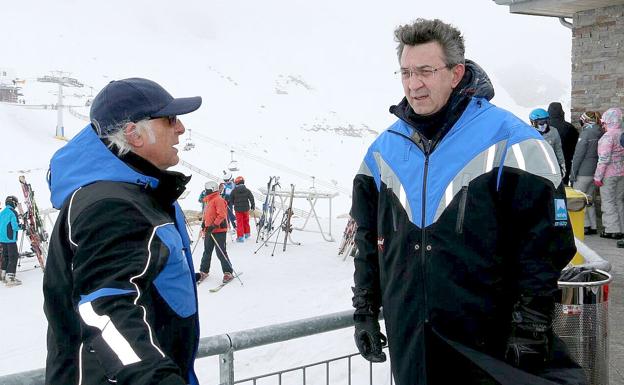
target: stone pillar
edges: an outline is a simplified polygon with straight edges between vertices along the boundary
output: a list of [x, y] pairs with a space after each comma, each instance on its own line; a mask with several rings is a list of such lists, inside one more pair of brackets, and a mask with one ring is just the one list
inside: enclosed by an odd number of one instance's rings
[[571, 119], [573, 123], [577, 123], [580, 116], [586, 110], [596, 110], [602, 112], [611, 107], [624, 107], [624, 4], [591, 10], [582, 11], [575, 14], [573, 19]]

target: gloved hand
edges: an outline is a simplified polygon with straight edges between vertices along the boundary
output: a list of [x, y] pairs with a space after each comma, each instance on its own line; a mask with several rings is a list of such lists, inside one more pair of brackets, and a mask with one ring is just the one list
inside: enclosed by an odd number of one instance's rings
[[211, 234], [217, 227], [215, 225], [211, 225], [207, 227], [206, 228], [205, 230], [207, 234]]
[[594, 182], [594, 185], [598, 187], [601, 187], [605, 184], [600, 180], [594, 179], [593, 184]]
[[382, 349], [387, 343], [387, 339], [385, 335], [381, 333], [377, 316], [371, 316], [365, 315], [359, 316], [354, 314], [355, 324], [355, 332], [354, 336], [356, 345], [361, 355], [367, 360], [371, 362], [382, 362], [386, 361], [386, 356]]
[[514, 366], [530, 372], [534, 372], [542, 368], [550, 353], [549, 342], [549, 336], [551, 331], [550, 324], [550, 318], [544, 306], [540, 306], [538, 310], [528, 306], [531, 302], [531, 298], [522, 298], [514, 307], [512, 315], [512, 331], [507, 343], [507, 347], [505, 357], [508, 362]]
[[379, 307], [375, 305], [374, 296], [369, 289], [352, 288], [354, 295], [352, 299], [353, 305], [356, 309], [354, 313], [355, 329], [354, 339], [359, 352], [367, 360], [373, 362], [382, 362], [386, 361], [386, 356], [381, 348], [387, 344], [387, 337], [381, 333], [378, 319]]

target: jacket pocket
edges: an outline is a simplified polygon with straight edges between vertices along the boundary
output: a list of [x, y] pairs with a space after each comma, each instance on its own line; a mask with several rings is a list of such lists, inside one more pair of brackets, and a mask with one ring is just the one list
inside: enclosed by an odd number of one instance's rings
[[456, 226], [456, 231], [459, 235], [463, 233], [463, 224], [465, 215], [465, 211], [467, 198], [468, 186], [462, 186], [460, 194], [460, 197], [457, 217]]

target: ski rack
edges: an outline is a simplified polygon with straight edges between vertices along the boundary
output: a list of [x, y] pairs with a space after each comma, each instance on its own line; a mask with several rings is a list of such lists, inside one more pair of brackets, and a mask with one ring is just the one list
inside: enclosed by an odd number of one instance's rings
[[[289, 193], [285, 194], [289, 202], [287, 208], [283, 211], [282, 218], [279, 225], [274, 228], [263, 240], [261, 244], [254, 252], [255, 255], [263, 246], [268, 246], [269, 240], [275, 235], [276, 238], [274, 242], [273, 250], [271, 256], [274, 256], [276, 246], [279, 242], [280, 231], [284, 231], [283, 252], [285, 252], [287, 244], [290, 244], [300, 246], [302, 243], [293, 241], [292, 234], [293, 227], [291, 221], [293, 214], [292, 204], [293, 202], [295, 185], [291, 184], [291, 188]], [[270, 193], [273, 198], [277, 196], [276, 191], [272, 189]], [[281, 210], [279, 210], [273, 214], [277, 216]]]
[[[325, 192], [314, 190], [308, 190], [294, 191], [292, 195], [294, 199], [299, 198], [305, 199], [310, 204], [310, 211], [306, 213], [303, 225], [299, 227], [292, 227], [296, 230], [314, 232], [320, 233], [325, 241], [330, 242], [334, 242], [335, 240], [331, 233], [332, 205], [332, 199], [340, 194], [336, 192]], [[328, 199], [329, 205], [328, 227], [329, 229], [327, 233], [324, 230], [317, 213], [315, 207], [319, 199]], [[279, 198], [281, 207], [288, 207], [284, 200], [291, 197], [291, 191], [277, 190], [273, 193]], [[311, 218], [314, 218], [318, 226], [318, 230], [305, 230], [308, 223]], [[266, 188], [258, 188], [264, 195], [268, 194]]]
[[[178, 165], [185, 167], [205, 177], [218, 183], [222, 182], [222, 177], [212, 174], [190, 163], [180, 159]], [[266, 190], [259, 189], [262, 194], [259, 193], [250, 189], [254, 197], [257, 202], [263, 202], [264, 200], [263, 194], [264, 195], [266, 194]], [[306, 217], [310, 215], [310, 213], [299, 209], [293, 208], [293, 213], [298, 217]], [[287, 207], [283, 202], [280, 202], [280, 209], [283, 210]]]

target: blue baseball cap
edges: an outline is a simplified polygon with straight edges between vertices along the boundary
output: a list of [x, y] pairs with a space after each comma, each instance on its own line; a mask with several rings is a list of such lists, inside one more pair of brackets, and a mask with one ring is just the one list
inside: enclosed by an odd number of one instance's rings
[[93, 100], [90, 110], [90, 120], [103, 134], [108, 134], [115, 125], [125, 121], [136, 122], [140, 120], [186, 114], [195, 111], [201, 106], [202, 100], [200, 96], [181, 98], [174, 98], [161, 86], [155, 82], [144, 78], [130, 78], [121, 80], [112, 81], [101, 90]]

